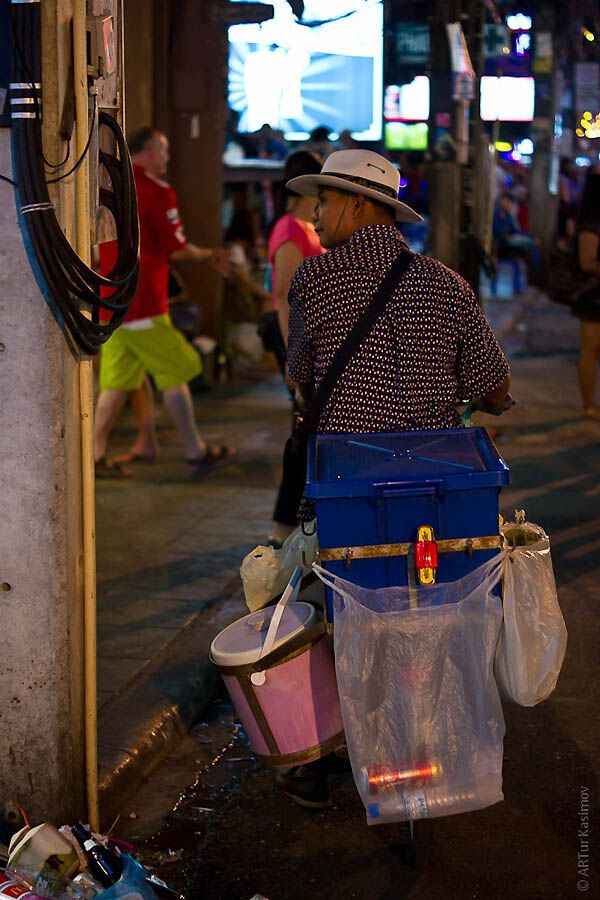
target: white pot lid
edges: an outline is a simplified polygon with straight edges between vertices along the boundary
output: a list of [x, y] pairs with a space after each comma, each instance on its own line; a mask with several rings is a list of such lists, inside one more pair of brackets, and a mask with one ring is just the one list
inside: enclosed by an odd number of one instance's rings
[[[276, 607], [272, 606], [250, 614], [228, 626], [216, 636], [211, 645], [211, 655], [215, 663], [221, 666], [240, 666], [254, 663], [258, 660], [266, 637], [271, 618]], [[290, 602], [284, 610], [277, 634], [273, 650], [312, 626], [318, 617], [314, 606], [304, 602]]]

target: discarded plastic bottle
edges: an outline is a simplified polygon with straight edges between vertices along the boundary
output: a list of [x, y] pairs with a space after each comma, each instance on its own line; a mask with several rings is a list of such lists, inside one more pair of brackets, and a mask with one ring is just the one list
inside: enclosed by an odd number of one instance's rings
[[123, 871], [123, 862], [119, 855], [109, 847], [104, 846], [96, 841], [85, 827], [80, 823], [72, 827], [73, 833], [81, 845], [85, 854], [90, 871], [94, 878], [107, 888], [119, 880]]

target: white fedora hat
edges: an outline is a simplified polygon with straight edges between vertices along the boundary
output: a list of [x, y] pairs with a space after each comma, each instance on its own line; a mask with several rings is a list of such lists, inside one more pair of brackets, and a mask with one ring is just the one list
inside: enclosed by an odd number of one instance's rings
[[406, 204], [398, 200], [400, 177], [399, 171], [390, 161], [373, 151], [356, 149], [333, 152], [327, 159], [322, 168], [320, 174], [298, 176], [287, 182], [287, 188], [301, 195], [308, 196], [316, 196], [320, 187], [329, 188], [359, 194], [393, 209], [398, 222], [413, 222], [422, 221], [422, 217]]

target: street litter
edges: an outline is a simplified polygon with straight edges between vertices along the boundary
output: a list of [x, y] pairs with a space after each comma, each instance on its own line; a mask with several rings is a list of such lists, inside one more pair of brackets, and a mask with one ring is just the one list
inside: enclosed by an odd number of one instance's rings
[[[126, 842], [98, 835], [82, 823], [58, 828], [46, 822], [33, 827], [27, 823], [10, 836], [4, 872], [0, 868], [0, 898], [7, 897], [35, 900], [124, 900], [186, 900], [154, 875], [150, 874], [130, 853], [122, 852], [119, 846], [130, 847]], [[169, 855], [164, 861], [171, 862], [181, 859], [182, 851], [168, 851]]]
[[181, 860], [183, 853], [183, 849], [175, 850], [167, 849], [166, 854], [163, 855], [162, 862], [165, 863], [172, 863]]

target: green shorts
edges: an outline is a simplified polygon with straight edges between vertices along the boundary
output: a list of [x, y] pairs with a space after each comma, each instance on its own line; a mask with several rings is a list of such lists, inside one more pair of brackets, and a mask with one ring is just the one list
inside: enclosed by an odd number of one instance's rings
[[101, 349], [99, 383], [100, 390], [115, 390], [130, 391], [138, 389], [143, 383], [146, 371], [151, 374], [158, 390], [163, 391], [189, 381], [202, 371], [200, 356], [194, 348], [173, 325], [168, 315], [159, 315], [143, 321], [148, 327], [134, 327], [120, 326]]

